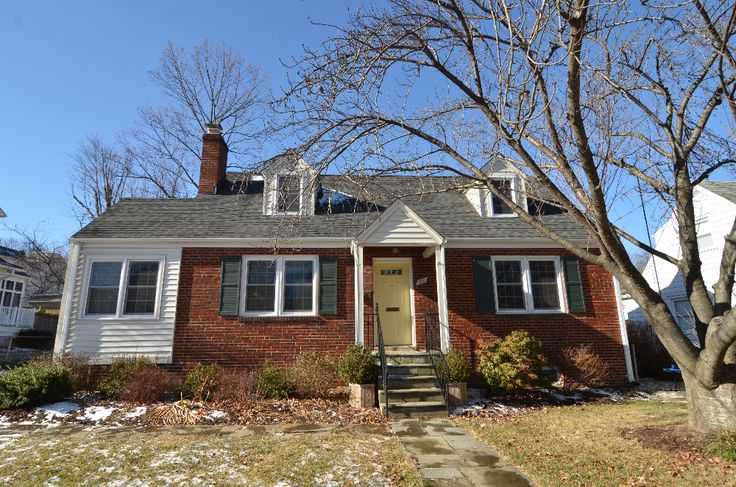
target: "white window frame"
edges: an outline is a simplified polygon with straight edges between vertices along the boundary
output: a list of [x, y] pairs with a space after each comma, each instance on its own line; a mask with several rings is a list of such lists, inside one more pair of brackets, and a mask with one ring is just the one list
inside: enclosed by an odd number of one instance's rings
[[[499, 177], [491, 177], [492, 182], [499, 181], [510, 181], [511, 199], [517, 205], [519, 205], [517, 186], [517, 178], [510, 176], [503, 176]], [[502, 213], [498, 214], [494, 213], [493, 204], [493, 199], [495, 195], [488, 189], [488, 215], [497, 218], [502, 218], [517, 217], [518, 215], [512, 210], [509, 214]]]
[[[698, 243], [699, 250], [704, 251], [709, 250], [715, 248], [715, 242], [713, 238], [712, 233], [708, 227], [709, 220], [708, 215], [701, 215], [695, 219], [696, 234], [696, 238]], [[705, 240], [708, 236], [710, 240], [710, 244], [706, 246], [702, 244]]]
[[[129, 257], [119, 258], [102, 256], [88, 259], [85, 265], [84, 281], [80, 298], [80, 305], [77, 317], [81, 320], [128, 320], [132, 321], [151, 320], [159, 320], [162, 296], [164, 271], [166, 262], [165, 256], [159, 255], [137, 255]], [[124, 309], [127, 292], [127, 285], [130, 262], [159, 262], [157, 279], [154, 312], [150, 314], [125, 314]], [[118, 291], [118, 296], [115, 313], [107, 314], [90, 314], [86, 312], [89, 295], [89, 285], [91, 277], [91, 271], [93, 263], [106, 263], [122, 263]]]
[[[281, 316], [292, 317], [313, 317], [318, 315], [319, 260], [319, 256], [289, 255], [257, 255], [251, 256], [243, 256], [241, 265], [240, 308], [240, 315], [246, 317], [276, 317]], [[285, 261], [311, 261], [313, 265], [312, 292], [312, 311], [286, 311], [283, 309], [284, 305], [284, 282]], [[248, 270], [248, 261], [268, 261], [276, 263], [275, 295], [274, 311], [246, 311], [246, 305]]]
[[[275, 174], [274, 197], [272, 212], [275, 215], [300, 215], [304, 206], [304, 177], [298, 174], [280, 173], [282, 174]], [[291, 177], [299, 179], [299, 193], [298, 197], [299, 199], [297, 211], [287, 211], [283, 212], [279, 210], [279, 196], [280, 198], [279, 182], [282, 177]]]
[[[498, 314], [557, 314], [567, 312], [567, 300], [564, 291], [564, 282], [561, 264], [559, 256], [491, 256], [492, 264], [495, 307]], [[535, 309], [534, 307], [529, 266], [529, 261], [553, 261], [555, 266], [556, 273], [558, 294], [560, 306], [558, 309]], [[501, 309], [499, 306], [495, 263], [498, 261], [520, 261], [522, 274], [522, 285], [524, 293], [524, 297], [525, 309]]]
[[[23, 297], [25, 292], [26, 286], [26, 282], [22, 280], [13, 279], [11, 276], [4, 279], [0, 280], [0, 307], [5, 307], [3, 303], [5, 295], [8, 294], [11, 296], [10, 303], [7, 307], [10, 308], [18, 308], [22, 307]], [[5, 288], [7, 282], [13, 282], [13, 290], [5, 289]], [[13, 306], [13, 302], [16, 295], [20, 296], [18, 297], [18, 306]], [[21, 283], [21, 290], [19, 291], [15, 290], [17, 283]]]

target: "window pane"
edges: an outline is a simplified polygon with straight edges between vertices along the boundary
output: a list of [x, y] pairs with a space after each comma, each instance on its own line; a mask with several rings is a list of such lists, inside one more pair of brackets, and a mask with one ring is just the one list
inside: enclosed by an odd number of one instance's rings
[[92, 265], [90, 281], [90, 286], [111, 286], [118, 287], [120, 278], [120, 274], [122, 266], [122, 262], [94, 262]]
[[306, 283], [311, 284], [313, 277], [313, 262], [309, 261], [285, 261], [285, 270], [286, 274], [285, 279], [285, 284], [302, 284]]
[[117, 308], [117, 304], [120, 275], [122, 267], [122, 262], [94, 262], [91, 267], [90, 282], [88, 291], [87, 308], [87, 313], [92, 314], [115, 314]]
[[21, 282], [16, 282], [15, 285], [15, 289], [17, 292], [21, 292], [23, 288], [23, 283]]
[[[495, 195], [491, 194], [493, 215], [508, 214], [512, 214], [513, 212], [510, 207], [505, 204], [498, 198]], [[510, 180], [493, 180], [492, 183], [496, 188], [500, 189], [502, 193], [510, 198], [512, 197], [511, 182]]]
[[313, 261], [285, 261], [284, 311], [291, 312], [311, 312], [313, 309]]
[[300, 187], [300, 177], [296, 176], [279, 176], [277, 182], [277, 210], [280, 212], [299, 212]]
[[159, 266], [159, 262], [155, 261], [143, 261], [141, 262], [131, 262], [128, 271], [128, 282], [126, 290], [126, 296], [124, 314], [153, 314], [155, 310], [155, 303]]
[[6, 292], [3, 296], [2, 306], [6, 307], [10, 307], [11, 302], [12, 298], [12, 293]]
[[521, 261], [495, 261], [494, 265], [497, 285], [496, 289], [499, 309], [525, 309], [524, 293], [522, 281]]
[[313, 307], [312, 298], [313, 290], [311, 285], [307, 286], [301, 285], [296, 286], [285, 286], [284, 293], [284, 311], [291, 312], [309, 312], [313, 311]]
[[529, 267], [534, 308], [537, 309], [560, 309], [559, 300], [556, 265], [554, 261], [547, 261], [529, 260]]
[[266, 311], [273, 312], [275, 307], [275, 295], [276, 263], [273, 261], [247, 261], [246, 303], [245, 311]]
[[13, 298], [11, 305], [11, 307], [19, 307], [20, 305], [21, 294], [20, 293], [16, 293]]
[[14, 288], [14, 281], [7, 280], [6, 282], [5, 280], [5, 288], [9, 290], [13, 290]]
[[90, 287], [87, 305], [87, 313], [92, 314], [115, 314], [117, 306], [118, 290], [117, 288], [94, 288]]

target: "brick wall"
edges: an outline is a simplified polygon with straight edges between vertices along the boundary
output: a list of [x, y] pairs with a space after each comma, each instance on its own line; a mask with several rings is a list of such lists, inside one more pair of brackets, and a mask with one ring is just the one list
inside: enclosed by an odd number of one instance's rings
[[198, 362], [217, 362], [222, 365], [243, 368], [254, 368], [266, 361], [281, 364], [289, 364], [300, 350], [338, 355], [354, 342], [354, 318], [352, 302], [354, 294], [353, 257], [347, 249], [306, 249], [302, 251], [280, 250], [279, 255], [289, 254], [334, 256], [338, 258], [338, 311], [336, 315], [309, 317], [224, 317], [219, 315], [219, 293], [221, 260], [223, 256], [270, 254], [274, 249], [232, 248], [184, 248], [182, 254], [173, 353], [173, 368], [187, 368]]
[[[236, 249], [184, 248], [182, 255], [173, 358], [175, 368], [188, 367], [197, 362], [217, 361], [223, 365], [250, 368], [267, 361], [282, 364], [290, 363], [300, 350], [315, 351], [337, 356], [354, 342], [353, 299], [354, 295], [353, 258], [348, 249], [307, 249], [300, 251], [282, 250], [279, 254], [333, 255], [338, 257], [338, 315], [301, 318], [281, 318], [223, 317], [219, 315], [220, 262], [223, 256], [269, 254], [271, 249]], [[475, 368], [479, 343], [505, 336], [515, 329], [525, 329], [542, 341], [545, 353], [554, 358], [566, 346], [589, 343], [612, 367], [612, 382], [621, 384], [626, 381], [626, 375], [613, 279], [604, 269], [581, 261], [581, 272], [585, 288], [586, 313], [517, 315], [476, 312], [472, 260], [473, 256], [502, 255], [521, 255], [519, 250], [446, 249], [448, 301], [451, 344], [466, 353]], [[435, 257], [423, 258], [423, 248], [364, 248], [364, 268], [365, 314], [371, 314], [373, 283], [372, 262], [375, 257], [412, 258], [413, 283], [426, 276], [427, 282], [414, 288], [414, 304], [417, 347], [424, 349], [424, 317], [426, 313], [437, 313]], [[523, 250], [523, 255], [566, 255], [558, 249]], [[366, 319], [365, 344], [373, 344], [373, 325]]]
[[467, 355], [474, 367], [477, 367], [478, 344], [508, 335], [512, 330], [523, 329], [542, 341], [545, 353], [551, 358], [555, 357], [567, 346], [582, 344], [591, 344], [593, 348], [611, 367], [611, 383], [624, 385], [627, 381], [613, 277], [608, 272], [597, 266], [580, 261], [580, 268], [585, 290], [586, 313], [569, 313], [548, 314], [516, 315], [476, 312], [472, 257], [477, 256], [500, 255], [569, 255], [558, 249], [491, 250], [473, 249], [446, 249], [446, 266], [450, 331], [451, 343]]

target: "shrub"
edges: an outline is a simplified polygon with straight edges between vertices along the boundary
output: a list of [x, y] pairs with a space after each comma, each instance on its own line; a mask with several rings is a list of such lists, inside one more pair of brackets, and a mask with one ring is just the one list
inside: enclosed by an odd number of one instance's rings
[[203, 401], [207, 399], [217, 387], [218, 383], [218, 378], [220, 374], [220, 368], [218, 364], [214, 363], [207, 365], [198, 363], [187, 375], [181, 387], [181, 394], [185, 397], [199, 401]]
[[115, 358], [105, 371], [98, 385], [99, 391], [105, 396], [112, 398], [118, 398], [123, 385], [127, 378], [140, 369], [151, 368], [156, 368], [156, 366], [149, 358], [140, 356], [122, 356]]
[[512, 331], [506, 338], [496, 340], [490, 344], [480, 345], [480, 371], [493, 392], [507, 394], [516, 394], [522, 389], [533, 386], [549, 386], [549, 377], [545, 374], [540, 374], [540, 369], [546, 365], [546, 360], [541, 351], [541, 342], [525, 331]]
[[241, 402], [253, 397], [256, 393], [258, 374], [252, 371], [241, 371], [229, 369], [223, 369], [218, 379], [218, 386], [213, 392], [211, 398], [214, 401], [224, 401]]
[[466, 358], [457, 348], [451, 348], [446, 355], [446, 359], [448, 364], [450, 377], [449, 378], [450, 382], [454, 383], [463, 382], [468, 382], [470, 375], [470, 369]]
[[39, 360], [26, 363], [0, 374], [0, 409], [26, 407], [66, 399], [72, 392], [72, 381], [69, 369], [60, 364], [51, 362], [47, 360]]
[[377, 368], [370, 350], [360, 345], [353, 345], [347, 349], [345, 353], [340, 358], [337, 365], [337, 370], [339, 377], [347, 383], [356, 384], [366, 384], [375, 383], [377, 376]]
[[122, 385], [117, 395], [118, 398], [127, 401], [140, 403], [157, 402], [166, 400], [178, 389], [179, 381], [176, 375], [158, 367], [149, 368], [145, 367], [134, 371], [123, 380]]
[[74, 392], [75, 391], [92, 391], [95, 387], [95, 377], [93, 373], [94, 364], [88, 355], [83, 353], [66, 353], [60, 358], [59, 362], [64, 366], [68, 368], [70, 372]]
[[562, 366], [561, 368], [566, 380], [566, 385], [574, 386], [601, 386], [605, 385], [610, 374], [610, 369], [607, 363], [603, 361], [601, 357], [594, 352], [590, 344], [586, 344], [573, 347], [568, 347], [562, 350]]
[[292, 375], [295, 385], [295, 392], [300, 395], [317, 397], [324, 396], [335, 383], [337, 370], [335, 362], [331, 357], [322, 355], [312, 352], [301, 352], [296, 357], [292, 369]]
[[258, 374], [256, 385], [256, 391], [258, 396], [271, 399], [284, 398], [293, 395], [295, 389], [293, 379], [287, 370], [269, 363], [263, 365]]

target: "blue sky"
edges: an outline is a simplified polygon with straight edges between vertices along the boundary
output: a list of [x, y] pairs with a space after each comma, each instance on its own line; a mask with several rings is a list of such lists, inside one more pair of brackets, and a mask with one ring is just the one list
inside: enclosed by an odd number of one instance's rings
[[[70, 208], [68, 173], [78, 142], [88, 135], [96, 135], [112, 143], [117, 131], [131, 126], [137, 117], [136, 108], [142, 105], [163, 103], [163, 97], [147, 77], [147, 71], [156, 66], [161, 52], [169, 40], [188, 48], [206, 39], [235, 46], [248, 61], [261, 66], [275, 92], [286, 83], [286, 68], [279, 62], [301, 54], [303, 45], [315, 46], [331, 34], [331, 28], [312, 25], [309, 19], [327, 23], [343, 23], [356, 3], [337, 0], [279, 0], [268, 2], [136, 1], [114, 2], [86, 1], [44, 2], [24, 0], [20, 2], [4, 2], [0, 9], [0, 169], [0, 206], [8, 214], [3, 223], [10, 226], [40, 227], [51, 239], [64, 240], [79, 228]], [[646, 238], [640, 212], [630, 203], [619, 209], [627, 229], [641, 238]], [[0, 227], [0, 240], [10, 233]]]
[[[329, 35], [331, 29], [310, 24], [308, 19], [337, 23], [347, 19], [349, 2], [335, 0], [286, 0], [266, 2], [142, 1], [107, 2], [93, 1], [44, 2], [24, 0], [20, 2], [3, 2], [0, 8], [0, 188], [0, 207], [8, 214], [3, 223], [10, 225], [39, 226], [53, 238], [63, 240], [79, 228], [69, 206], [67, 174], [77, 145], [85, 135], [95, 134], [112, 143], [117, 131], [133, 124], [138, 106], [163, 102], [156, 87], [147, 78], [147, 71], [156, 66], [161, 52], [169, 40], [188, 48], [205, 40], [236, 46], [247, 61], [260, 65], [276, 91], [285, 82], [285, 70], [279, 60], [300, 54], [302, 43], [315, 45]], [[0, 240], [9, 233], [0, 227]]]

